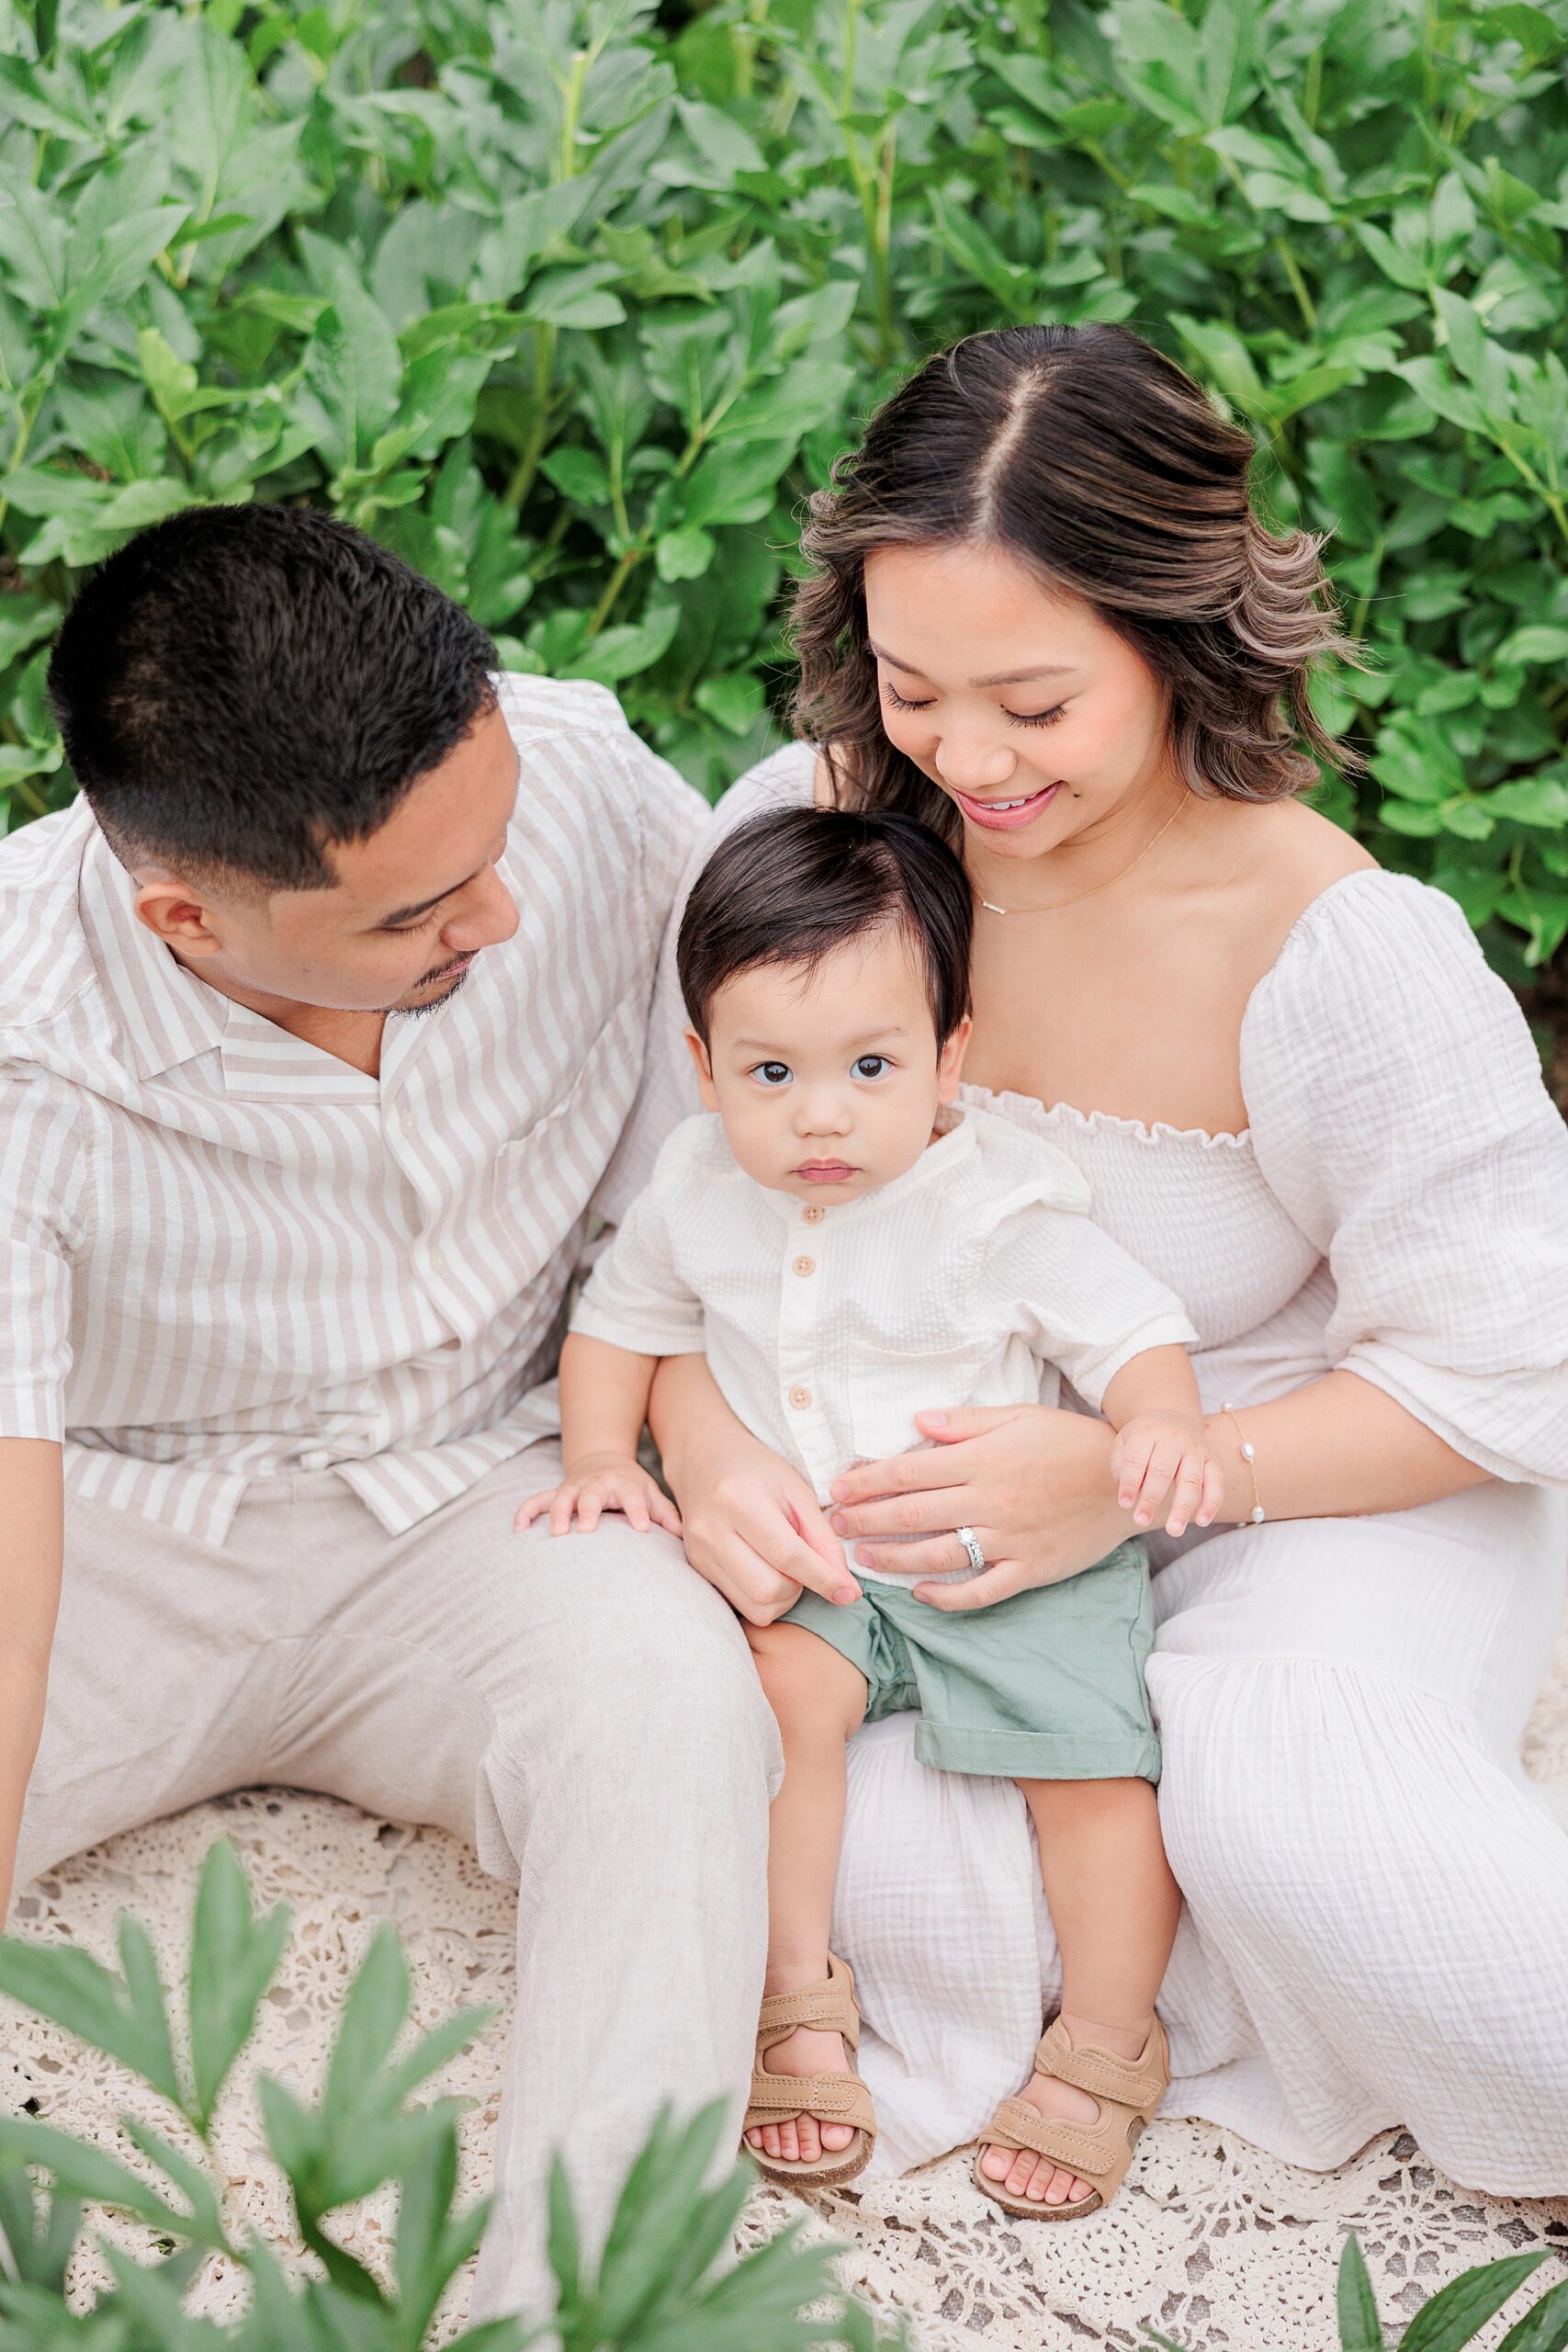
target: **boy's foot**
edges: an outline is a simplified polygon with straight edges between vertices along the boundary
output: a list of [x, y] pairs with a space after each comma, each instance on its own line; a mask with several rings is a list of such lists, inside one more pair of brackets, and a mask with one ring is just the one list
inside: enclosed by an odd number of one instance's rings
[[[984, 2144], [980, 2158], [980, 2172], [1016, 2198], [1052, 2206], [1075, 2204], [1091, 2195], [1093, 2185], [1032, 2152]], [[1046, 2119], [1093, 2124], [1100, 2116], [1100, 2104], [1092, 2096], [1053, 2076], [1035, 2074], [1018, 2096]], [[1066, 2019], [1074, 2044], [1090, 2043], [1134, 2062], [1142, 2056], [1148, 2038], [1148, 2028], [1132, 2031], [1092, 2025]]]
[[[849, 2146], [855, 2136], [852, 2126], [823, 2121], [806, 2113], [797, 2119], [751, 2128], [745, 2135], [750, 2147], [771, 2159], [789, 2163], [815, 2163], [825, 2154], [838, 2154]], [[848, 2073], [852, 2071], [841, 2035], [802, 2028], [769, 2048], [761, 2061], [766, 2073], [781, 2075]]]

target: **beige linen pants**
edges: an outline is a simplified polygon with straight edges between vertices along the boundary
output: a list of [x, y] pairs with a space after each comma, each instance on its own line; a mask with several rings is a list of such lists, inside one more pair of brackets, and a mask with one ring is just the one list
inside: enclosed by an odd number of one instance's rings
[[374, 1813], [443, 1826], [473, 1844], [485, 1870], [518, 1886], [518, 2001], [497, 2142], [497, 2206], [480, 2257], [474, 2317], [547, 2307], [542, 2187], [551, 2150], [562, 2149], [589, 2235], [598, 2233], [652, 2111], [668, 2097], [684, 2112], [723, 2090], [739, 2098], [748, 2077], [764, 1964], [766, 1806], [780, 1770], [777, 1736], [738, 1623], [666, 1533], [635, 1534], [616, 1517], [591, 1536], [512, 1532], [517, 1500], [559, 1476], [559, 1454], [539, 1445], [400, 1537], [390, 1537], [331, 1470], [254, 1482], [222, 1549], [101, 1505], [68, 1498], [65, 1577], [43, 1736], [23, 1821], [17, 1883], [114, 1833], [234, 1787], [273, 1781], [342, 1796]]

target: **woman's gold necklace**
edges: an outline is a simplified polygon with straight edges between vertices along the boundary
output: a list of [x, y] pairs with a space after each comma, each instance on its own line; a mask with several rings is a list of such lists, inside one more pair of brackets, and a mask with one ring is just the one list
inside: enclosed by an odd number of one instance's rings
[[1187, 805], [1184, 798], [1178, 803], [1163, 824], [1127, 865], [1100, 884], [1064, 900], [1035, 908], [1006, 908], [982, 898], [978, 902], [985, 910], [1002, 915], [1015, 912], [1035, 914], [1063, 910], [1112, 887], [1126, 877], [1152, 851], [1165, 836]]

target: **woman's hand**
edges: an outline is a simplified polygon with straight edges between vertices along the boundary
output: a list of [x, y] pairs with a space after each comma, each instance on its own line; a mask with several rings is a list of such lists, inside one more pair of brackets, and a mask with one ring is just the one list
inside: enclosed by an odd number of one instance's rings
[[694, 1355], [664, 1360], [656, 1377], [649, 1412], [666, 1476], [680, 1503], [688, 1560], [747, 1623], [764, 1626], [788, 1611], [805, 1588], [841, 1605], [860, 1599], [860, 1589], [845, 1566], [843, 1546], [832, 1533], [807, 1480], [749, 1432], [723, 1402], [704, 1358]]
[[964, 1566], [966, 1555], [951, 1531], [963, 1524], [972, 1528], [988, 1565], [985, 1573], [965, 1583], [914, 1586], [915, 1597], [948, 1612], [981, 1609], [1023, 1589], [1068, 1577], [1103, 1558], [1132, 1532], [1128, 1514], [1120, 1508], [1111, 1465], [1112, 1432], [1103, 1422], [1077, 1413], [1030, 1405], [917, 1414], [916, 1426], [934, 1445], [857, 1466], [834, 1482], [831, 1527], [847, 1539], [931, 1534], [930, 1541], [852, 1544], [851, 1564], [916, 1577]]

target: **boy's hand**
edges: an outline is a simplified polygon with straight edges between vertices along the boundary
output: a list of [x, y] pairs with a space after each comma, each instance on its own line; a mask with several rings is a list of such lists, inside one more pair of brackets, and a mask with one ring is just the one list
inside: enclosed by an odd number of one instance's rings
[[557, 1487], [535, 1494], [521, 1504], [514, 1518], [514, 1531], [522, 1531], [547, 1510], [551, 1535], [564, 1535], [570, 1532], [574, 1514], [581, 1532], [592, 1532], [604, 1510], [620, 1511], [638, 1532], [657, 1524], [678, 1537], [683, 1532], [679, 1513], [650, 1475], [631, 1456], [600, 1454], [585, 1456], [569, 1465], [567, 1475]]
[[1168, 1508], [1164, 1531], [1174, 1537], [1184, 1532], [1190, 1524], [1211, 1525], [1224, 1498], [1224, 1475], [1211, 1453], [1202, 1422], [1172, 1413], [1137, 1415], [1125, 1423], [1114, 1441], [1111, 1460], [1122, 1509], [1133, 1510], [1136, 1527], [1149, 1527], [1159, 1511]]

